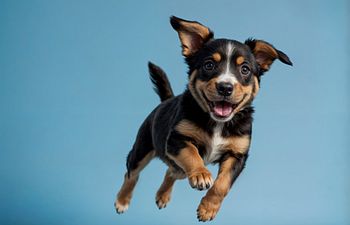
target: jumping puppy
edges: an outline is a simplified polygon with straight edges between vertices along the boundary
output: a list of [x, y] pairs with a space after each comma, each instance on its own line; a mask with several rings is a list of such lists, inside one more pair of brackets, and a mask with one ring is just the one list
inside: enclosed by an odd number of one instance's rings
[[[251, 104], [259, 90], [260, 79], [264, 72], [268, 71], [274, 60], [278, 59], [285, 64], [292, 65], [287, 55], [270, 44], [261, 40], [248, 39], [243, 43], [234, 40], [222, 39], [215, 39], [212, 31], [198, 22], [184, 20], [173, 16], [170, 20], [172, 27], [177, 31], [182, 47], [182, 52], [189, 67], [188, 77], [189, 81], [187, 89], [181, 95], [175, 96], [165, 73], [158, 67], [149, 62], [150, 77], [162, 102], [150, 113], [141, 126], [132, 149], [127, 158], [127, 172], [122, 186], [115, 202], [116, 211], [121, 214], [127, 210], [140, 172], [154, 157], [158, 157], [168, 165], [164, 180], [156, 195], [156, 203], [159, 208], [164, 208], [169, 201], [175, 180], [187, 178], [191, 187], [200, 190], [209, 189], [199, 204], [197, 211], [197, 216], [200, 221], [212, 220], [216, 215], [224, 198], [229, 191], [234, 181], [238, 177], [245, 165], [251, 140], [253, 108]], [[219, 171], [215, 181], [206, 166], [211, 163], [219, 163]]]

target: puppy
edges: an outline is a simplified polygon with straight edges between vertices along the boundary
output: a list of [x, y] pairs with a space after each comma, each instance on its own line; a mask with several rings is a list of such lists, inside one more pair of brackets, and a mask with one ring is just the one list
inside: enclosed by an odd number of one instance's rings
[[[162, 102], [150, 113], [141, 126], [137, 135], [136, 140], [127, 158], [127, 172], [115, 203], [117, 213], [124, 213], [128, 207], [141, 170], [155, 157], [160, 158], [168, 167], [163, 181], [156, 195], [156, 203], [159, 209], [166, 207], [170, 199], [172, 188], [176, 180], [187, 178], [191, 187], [200, 190], [209, 189], [198, 206], [197, 215], [199, 221], [205, 221], [212, 220], [216, 215], [224, 198], [228, 193], [232, 185], [241, 172], [245, 165], [251, 140], [253, 113], [252, 102], [259, 90], [261, 76], [269, 69], [274, 60], [278, 59], [285, 64], [293, 65], [288, 56], [265, 41], [249, 39], [242, 43], [234, 40], [222, 39], [214, 39], [213, 31], [198, 22], [184, 20], [173, 16], [170, 20], [172, 27], [177, 31], [182, 47], [182, 53], [189, 68], [188, 75], [189, 82], [187, 88], [181, 95], [175, 96], [165, 73], [158, 67], [149, 62], [150, 77]], [[205, 165], [219, 163], [219, 171], [215, 181]]]

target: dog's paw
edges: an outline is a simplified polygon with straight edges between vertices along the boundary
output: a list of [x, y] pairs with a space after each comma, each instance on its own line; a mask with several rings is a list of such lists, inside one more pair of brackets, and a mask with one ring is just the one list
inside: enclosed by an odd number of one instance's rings
[[205, 197], [201, 200], [200, 206], [199, 204], [197, 211], [197, 216], [198, 220], [204, 222], [209, 220], [213, 220], [215, 217], [220, 208], [220, 201], [217, 201], [213, 199], [209, 199]]
[[205, 190], [211, 187], [213, 183], [213, 180], [211, 174], [205, 167], [198, 169], [188, 175], [188, 179], [190, 184], [192, 188], [195, 188], [199, 190]]
[[116, 211], [118, 214], [122, 214], [122, 213], [126, 212], [129, 206], [129, 203], [127, 202], [122, 202], [118, 200], [114, 203], [114, 204]]
[[165, 208], [166, 207], [168, 202], [170, 201], [170, 197], [171, 197], [170, 193], [166, 192], [164, 193], [157, 193], [156, 198], [156, 203], [159, 209]]

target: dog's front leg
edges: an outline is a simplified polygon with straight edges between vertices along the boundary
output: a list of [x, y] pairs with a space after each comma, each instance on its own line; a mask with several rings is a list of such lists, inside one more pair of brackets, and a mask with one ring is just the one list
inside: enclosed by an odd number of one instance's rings
[[180, 139], [170, 137], [167, 146], [167, 150], [166, 152], [168, 157], [174, 161], [179, 167], [183, 169], [187, 176], [190, 184], [192, 188], [195, 188], [199, 190], [204, 190], [209, 188], [213, 184], [213, 180], [210, 172], [205, 166], [203, 160], [199, 154], [197, 147], [189, 141], [184, 141]]
[[205, 221], [212, 220], [216, 215], [218, 211], [225, 196], [226, 196], [235, 180], [239, 175], [243, 169], [248, 155], [243, 155], [239, 154], [241, 155], [229, 156], [224, 158], [224, 159], [220, 164], [218, 175], [213, 185], [202, 199], [200, 204], [197, 210], [197, 218], [201, 221]]

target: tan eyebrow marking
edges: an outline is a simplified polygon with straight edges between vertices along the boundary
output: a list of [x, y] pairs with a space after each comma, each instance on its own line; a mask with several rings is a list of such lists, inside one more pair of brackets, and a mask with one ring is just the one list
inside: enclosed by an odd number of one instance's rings
[[220, 54], [216, 52], [216, 53], [213, 54], [212, 57], [214, 60], [214, 61], [219, 62], [221, 61], [221, 55]]
[[236, 64], [239, 65], [240, 65], [244, 62], [245, 58], [242, 56], [240, 56], [236, 58]]

